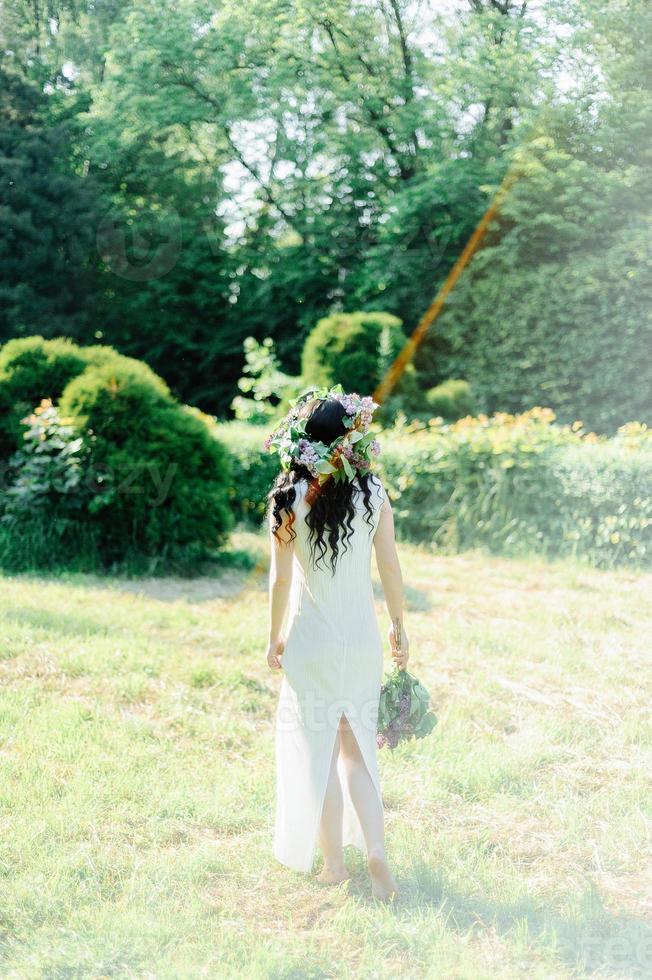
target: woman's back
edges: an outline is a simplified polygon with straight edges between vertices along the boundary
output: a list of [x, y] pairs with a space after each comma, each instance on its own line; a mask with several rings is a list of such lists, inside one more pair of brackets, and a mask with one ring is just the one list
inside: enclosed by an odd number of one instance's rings
[[335, 605], [340, 616], [344, 616], [349, 608], [354, 614], [356, 603], [369, 600], [371, 586], [370, 568], [373, 539], [385, 494], [382, 484], [377, 477], [370, 477], [367, 482], [369, 499], [366, 507], [362, 488], [358, 479], [354, 480], [353, 515], [345, 525], [345, 544], [340, 533], [335, 566], [331, 564], [332, 550], [325, 535], [323, 554], [320, 549], [311, 547], [310, 530], [305, 518], [310, 508], [307, 498], [309, 483], [304, 479], [297, 484], [297, 495], [294, 503], [295, 561], [293, 580], [309, 590], [314, 600], [331, 608]]
[[[308, 869], [312, 863], [318, 822], [322, 807], [340, 715], [345, 713], [381, 807], [382, 801], [376, 755], [376, 723], [383, 662], [381, 637], [376, 616], [371, 577], [371, 550], [386, 492], [377, 478], [369, 477], [368, 511], [358, 480], [352, 499], [355, 511], [346, 526], [351, 533], [344, 548], [340, 537], [334, 571], [331, 565], [331, 549], [328, 545], [321, 561], [315, 562], [310, 543], [310, 530], [305, 520], [310, 508], [307, 498], [308, 481], [298, 481], [293, 505], [295, 534], [288, 622], [283, 659], [284, 677], [279, 699], [276, 751], [278, 779], [275, 855], [293, 867]], [[343, 841], [364, 848], [364, 834], [347, 790], [343, 783]]]
[[[328, 546], [328, 537], [324, 533], [324, 545], [326, 549], [320, 561], [316, 565], [311, 552], [309, 538], [310, 529], [304, 519], [311, 507], [306, 498], [309, 484], [307, 480], [301, 480], [296, 484], [297, 494], [293, 507], [295, 515], [294, 528], [297, 535], [295, 542], [295, 555], [308, 579], [316, 582], [331, 582], [337, 588], [342, 588], [341, 582], [347, 577], [367, 570], [367, 560], [371, 555], [371, 546], [385, 492], [379, 477], [371, 476], [368, 481], [370, 515], [365, 508], [363, 491], [357, 476], [353, 483], [353, 494], [352, 501], [355, 511], [350, 521], [345, 524], [346, 544], [342, 541], [341, 530], [338, 545], [337, 561], [334, 575], [332, 571], [331, 560], [332, 549]], [[321, 549], [317, 549], [317, 555], [321, 553]]]

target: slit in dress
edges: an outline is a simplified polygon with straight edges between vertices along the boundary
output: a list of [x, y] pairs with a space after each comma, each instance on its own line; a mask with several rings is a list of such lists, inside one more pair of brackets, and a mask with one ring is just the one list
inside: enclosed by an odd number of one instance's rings
[[331, 749], [326, 777], [317, 819], [312, 838], [313, 842], [312, 855], [310, 865], [311, 869], [316, 855], [317, 845], [317, 841], [330, 775], [334, 749], [339, 737], [339, 724], [343, 716], [345, 716], [355, 740], [360, 754], [370, 779], [379, 797], [379, 801], [382, 807], [383, 803], [382, 798], [374, 781], [366, 758], [354, 729], [346, 715], [345, 709], [342, 709], [335, 728], [335, 735]]

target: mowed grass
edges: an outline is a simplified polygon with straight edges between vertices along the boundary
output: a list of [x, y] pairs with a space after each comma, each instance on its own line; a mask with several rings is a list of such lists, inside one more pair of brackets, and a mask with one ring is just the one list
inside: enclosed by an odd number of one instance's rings
[[[407, 589], [412, 671], [428, 686], [440, 721], [431, 738], [378, 752], [385, 800], [388, 851], [403, 892], [394, 910], [373, 902], [361, 852], [346, 849], [353, 880], [332, 890], [277, 863], [271, 853], [274, 787], [274, 713], [281, 676], [263, 662], [266, 621], [266, 540], [241, 533], [234, 543], [258, 555], [258, 567], [195, 580], [1, 579], [0, 840], [0, 975], [4, 977], [291, 978], [519, 978], [652, 976], [652, 667], [652, 575], [602, 572], [575, 565], [501, 560], [476, 554], [446, 558], [401, 545]], [[387, 619], [378, 589], [378, 615]]]

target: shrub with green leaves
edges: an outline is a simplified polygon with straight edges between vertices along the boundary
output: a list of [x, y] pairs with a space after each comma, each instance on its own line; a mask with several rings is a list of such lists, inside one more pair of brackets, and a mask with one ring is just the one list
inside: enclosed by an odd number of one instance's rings
[[[80, 347], [67, 337], [45, 339], [39, 335], [7, 341], [0, 349], [0, 459], [6, 458], [22, 445], [23, 429], [20, 421], [27, 415], [44, 399], [57, 400], [69, 382], [91, 366], [120, 361], [134, 364], [141, 363], [129, 358], [125, 358], [109, 346], [95, 345]], [[143, 363], [142, 369], [156, 384], [156, 375]]]
[[558, 426], [550, 409], [536, 409], [515, 416], [504, 413], [461, 420], [449, 426], [440, 423], [389, 435], [384, 444], [383, 467], [400, 535], [409, 539], [430, 543], [452, 552], [476, 546], [509, 555], [544, 554], [550, 557], [569, 555], [585, 558], [597, 565], [614, 566], [619, 564], [652, 565], [652, 438], [632, 439], [632, 433], [650, 432], [636, 423], [623, 427], [615, 438], [609, 439], [585, 432], [580, 424]]
[[24, 421], [24, 446], [11, 457], [5, 477], [7, 483], [0, 505], [0, 567], [12, 570], [35, 568], [43, 570], [59, 566], [75, 569], [96, 570], [101, 566], [98, 528], [88, 519], [87, 508], [91, 494], [85, 479], [89, 458], [89, 447], [67, 419], [63, 418], [49, 400], [44, 400]]
[[[518, 555], [576, 556], [605, 567], [623, 565], [652, 566], [652, 432], [643, 425], [634, 422], [622, 427], [611, 440], [585, 432], [580, 425], [558, 426], [550, 409], [535, 409], [518, 416], [504, 414], [463, 419], [454, 424], [416, 422], [379, 433], [382, 451], [378, 464], [392, 501], [398, 537], [435, 546], [448, 553], [481, 546], [499, 554]], [[226, 424], [217, 427], [221, 439], [238, 450], [236, 498], [241, 502], [238, 516], [259, 522], [264, 512], [265, 497], [276, 471], [261, 447], [267, 429]]]
[[228, 454], [201, 415], [175, 402], [163, 381], [140, 362], [119, 361], [88, 369], [66, 387], [61, 399], [61, 411], [72, 418], [79, 433], [89, 440], [96, 492], [88, 509], [102, 529], [101, 546], [104, 562], [123, 561], [127, 555], [150, 556], [159, 560], [200, 558], [215, 552], [223, 543], [232, 522], [228, 501], [230, 478]]
[[260, 343], [253, 337], [247, 337], [243, 345], [245, 363], [243, 376], [238, 380], [238, 387], [243, 394], [235, 396], [231, 404], [237, 420], [260, 424], [267, 423], [279, 413], [279, 405], [287, 404], [289, 400], [299, 395], [303, 387], [303, 378], [289, 375], [281, 370], [273, 339], [268, 337]]
[[3, 519], [29, 518], [36, 508], [59, 512], [63, 510], [78, 511], [83, 504], [84, 495], [80, 492], [84, 471], [84, 465], [88, 457], [88, 446], [67, 419], [62, 418], [50, 400], [43, 400], [30, 416], [22, 420], [27, 429], [24, 433], [24, 446], [10, 458], [11, 484], [7, 487], [3, 500]]
[[[213, 433], [212, 419], [173, 399], [167, 384], [142, 362], [120, 355], [110, 347], [80, 348], [67, 339], [48, 341], [35, 337], [8, 343], [0, 352], [0, 397], [14, 412], [4, 430], [6, 448], [14, 450], [19, 440], [22, 446], [5, 464], [4, 520], [0, 532], [0, 563], [7, 569], [61, 566], [94, 569], [115, 565], [150, 568], [173, 561], [178, 565], [214, 555], [225, 539], [232, 522], [229, 501], [230, 470], [228, 453]], [[27, 403], [42, 404], [30, 417], [26, 440], [19, 410]], [[53, 406], [49, 396], [60, 396], [58, 406]]]
[[38, 335], [9, 341], [0, 348], [0, 458], [8, 458], [21, 444], [23, 429], [20, 421], [26, 416], [45, 398], [57, 399], [69, 381], [85, 369], [86, 363], [79, 347], [65, 337], [47, 341]]
[[391, 314], [380, 312], [334, 313], [319, 320], [306, 339], [302, 356], [302, 372], [307, 384], [318, 386], [329, 386], [340, 383], [346, 391], [355, 391], [362, 395], [371, 394], [395, 357], [406, 341], [399, 319]]
[[446, 422], [453, 422], [473, 413], [474, 405], [470, 386], [467, 381], [460, 379], [449, 379], [430, 389], [425, 394], [425, 403], [428, 411], [432, 416], [440, 417]]

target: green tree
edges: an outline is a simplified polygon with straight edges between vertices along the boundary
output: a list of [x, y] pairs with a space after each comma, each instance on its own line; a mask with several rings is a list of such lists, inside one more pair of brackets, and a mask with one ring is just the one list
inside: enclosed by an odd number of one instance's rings
[[[548, 114], [546, 133], [531, 142], [523, 163], [523, 175], [506, 201], [487, 247], [478, 253], [437, 328], [450, 344], [449, 372], [466, 377], [485, 408], [517, 411], [535, 404], [552, 407], [565, 422], [580, 419], [597, 430], [608, 431], [631, 419], [652, 422], [652, 313], [652, 262], [649, 249], [652, 208], [652, 122], [650, 82], [652, 64], [646, 39], [652, 27], [652, 9], [636, 1], [626, 9], [618, 4], [584, 5], [586, 20], [579, 24], [575, 41], [579, 49], [600, 51], [599, 73], [591, 60], [586, 64], [573, 105], [559, 106]], [[601, 102], [595, 102], [596, 76], [602, 89]]]
[[[207, 345], [199, 329], [196, 348], [204, 353], [203, 362], [183, 354], [184, 335], [197, 329], [195, 315], [165, 317], [168, 301], [156, 302], [161, 292], [174, 308], [174, 272], [129, 290], [137, 310], [138, 333], [148, 337], [141, 350], [128, 350], [149, 358], [171, 346], [176, 388], [214, 411], [223, 405], [220, 384], [233, 384], [239, 374], [230, 358], [246, 336], [273, 337], [286, 370], [296, 373], [305, 336], [319, 317], [346, 307], [362, 310], [383, 307], [413, 324], [468, 237], [486, 201], [487, 185], [499, 180], [506, 165], [501, 151], [512, 136], [502, 117], [514, 113], [514, 92], [519, 92], [519, 111], [526, 112], [541, 77], [536, 22], [512, 13], [483, 12], [461, 5], [459, 23], [446, 22], [426, 9], [432, 31], [441, 32], [444, 47], [436, 59], [420, 35], [421, 22], [409, 4], [336, 0], [325, 9], [313, 0], [257, 0], [244, 6], [228, 0], [218, 9], [195, 0], [176, 8], [138, 0], [112, 30], [110, 55], [101, 84], [95, 87], [86, 136], [92, 172], [105, 174], [117, 199], [139, 208], [157, 202], [194, 216], [193, 249], [199, 250], [199, 227], [212, 229], [213, 272], [201, 311], [215, 341]], [[180, 260], [193, 273], [198, 259], [185, 245]], [[154, 338], [147, 309], [165, 314]], [[114, 319], [109, 339], [121, 347], [125, 342]], [[426, 383], [438, 380], [438, 367], [430, 365]], [[170, 171], [178, 182], [175, 189], [160, 178]], [[491, 106], [475, 119], [475, 105]]]
[[[573, 159], [584, 159], [638, 139], [646, 112], [626, 78], [629, 47], [640, 37], [646, 8], [609, 0], [549, 0], [545, 18], [526, 0], [458, 0], [448, 8], [427, 0], [420, 4], [401, 0], [258, 0], [185, 0], [180, 5], [144, 0], [65, 0], [44, 4], [20, 0], [2, 6], [0, 39], [23, 83], [36, 82], [47, 146], [26, 169], [38, 208], [19, 212], [20, 221], [41, 210], [45, 231], [31, 231], [25, 261], [12, 270], [40, 302], [12, 297], [4, 336], [63, 333], [87, 340], [103, 339], [125, 352], [145, 359], [168, 380], [176, 394], [212, 412], [226, 413], [237, 390], [244, 338], [273, 338], [283, 370], [297, 375], [305, 338], [319, 318], [345, 310], [387, 310], [411, 330], [465, 244], [511, 157], [547, 104], [554, 126], [544, 134]], [[459, 328], [446, 325], [421, 348], [416, 361], [423, 390], [450, 376], [467, 377]], [[71, 278], [57, 273], [61, 248], [78, 241], [82, 252], [66, 302], [54, 302]], [[509, 284], [515, 266], [535, 269], [522, 249], [494, 266], [516, 304], [520, 288]], [[537, 235], [542, 189], [534, 189], [523, 240]], [[14, 110], [14, 136], [35, 133], [26, 108]], [[59, 209], [61, 242], [53, 249], [48, 211]], [[55, 192], [64, 176], [74, 181], [64, 207]], [[590, 147], [598, 109], [603, 132], [607, 143]], [[75, 206], [75, 193], [99, 188], [99, 199]], [[496, 383], [494, 404], [510, 403], [509, 385]], [[46, 175], [46, 207], [38, 201], [36, 171]], [[562, 237], [574, 252], [572, 234], [580, 222], [567, 221]], [[570, 78], [585, 79], [584, 91], [564, 91]], [[519, 320], [518, 306], [506, 302], [503, 312]], [[606, 77], [609, 97], [595, 99]], [[66, 135], [54, 147], [49, 129]], [[621, 68], [613, 54], [618, 45], [625, 56]], [[38, 310], [47, 295], [53, 315]], [[579, 180], [577, 206], [589, 184]], [[32, 306], [39, 322], [23, 322]], [[571, 309], [575, 293], [570, 286], [565, 300]], [[649, 66], [639, 61], [641, 79]], [[593, 342], [586, 326], [585, 348]]]
[[12, 337], [40, 332], [46, 335], [88, 336], [97, 308], [98, 276], [95, 231], [101, 207], [98, 187], [92, 179], [79, 177], [73, 170], [69, 147], [72, 125], [69, 118], [49, 118], [47, 98], [19, 75], [0, 67], [0, 343]]

